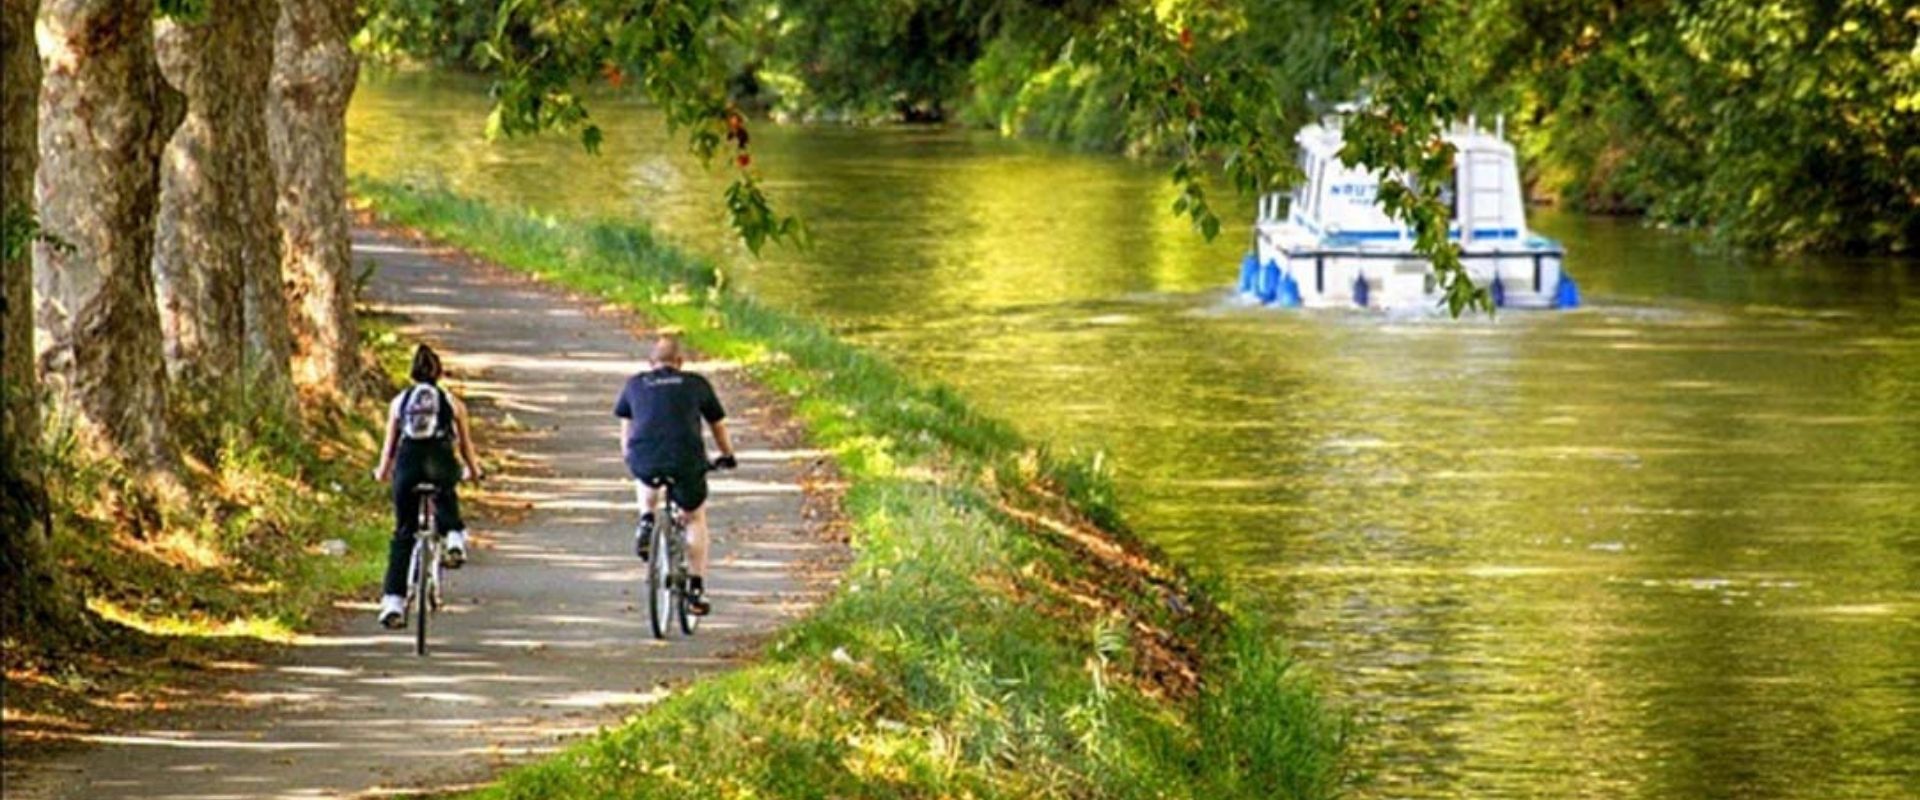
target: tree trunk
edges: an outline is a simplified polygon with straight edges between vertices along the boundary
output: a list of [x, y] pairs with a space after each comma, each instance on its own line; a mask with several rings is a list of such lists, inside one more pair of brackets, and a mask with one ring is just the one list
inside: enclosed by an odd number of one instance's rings
[[[270, 143], [271, 83], [275, 53], [275, 36], [282, 0], [235, 0], [232, 14], [241, 21], [235, 49], [244, 66], [237, 78], [246, 88], [240, 95], [239, 124], [235, 155], [241, 210], [239, 222], [245, 269], [245, 325], [248, 333], [249, 373], [278, 399], [290, 399], [293, 339], [277, 211], [277, 181]], [[286, 0], [296, 6], [311, 0]]]
[[37, 323], [45, 338], [41, 356], [44, 376], [84, 438], [105, 446], [137, 470], [172, 466], [166, 419], [166, 376], [152, 274], [160, 154], [183, 113], [181, 99], [162, 81], [154, 54], [151, 0], [46, 0], [40, 17], [39, 38], [44, 74], [40, 100], [38, 202], [42, 225], [68, 246], [36, 246]]
[[163, 76], [185, 96], [186, 115], [168, 145], [162, 161], [160, 202], [156, 227], [154, 272], [169, 371], [188, 385], [218, 382], [239, 385], [245, 344], [243, 267], [237, 226], [238, 194], [231, 173], [235, 121], [235, 68], [226, 3], [211, 3], [200, 21], [163, 20], [157, 25], [156, 50]]
[[38, 439], [37, 386], [33, 360], [32, 261], [25, 240], [33, 213], [34, 174], [37, 161], [36, 121], [40, 71], [33, 31], [37, 0], [5, 0], [0, 12], [0, 46], [4, 51], [0, 72], [5, 94], [0, 95], [0, 160], [0, 213], [4, 213], [7, 240], [0, 278], [0, 440], [0, 448], [9, 451]]
[[158, 25], [158, 60], [168, 81], [186, 96], [187, 114], [168, 146], [163, 163], [155, 268], [170, 368], [194, 382], [222, 382], [232, 386], [286, 387], [291, 337], [280, 275], [279, 241], [273, 210], [274, 182], [268, 149], [266, 113], [277, 0], [213, 0], [197, 20], [164, 20]]
[[273, 160], [279, 186], [277, 207], [294, 332], [294, 378], [301, 386], [322, 392], [358, 393], [360, 376], [359, 345], [346, 201], [345, 112], [357, 80], [358, 62], [349, 48], [355, 17], [354, 0], [311, 0], [283, 3], [276, 31], [270, 124]]
[[33, 357], [32, 260], [24, 238], [34, 210], [34, 174], [37, 161], [37, 109], [41, 70], [33, 33], [38, 0], [0, 0], [0, 85], [0, 206], [6, 213], [8, 250], [4, 257], [4, 281], [0, 283], [0, 376], [0, 494], [0, 628], [17, 641], [44, 647], [86, 641], [95, 630], [71, 591], [66, 591], [47, 546], [48, 508], [34, 446], [39, 437], [38, 387]]

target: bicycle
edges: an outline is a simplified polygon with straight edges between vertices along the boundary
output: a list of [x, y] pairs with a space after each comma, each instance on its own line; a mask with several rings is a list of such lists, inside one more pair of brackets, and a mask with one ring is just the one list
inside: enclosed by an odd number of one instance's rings
[[415, 494], [419, 501], [420, 519], [409, 571], [407, 605], [416, 619], [416, 654], [424, 657], [428, 652], [428, 623], [431, 613], [440, 609], [443, 603], [442, 591], [445, 551], [445, 536], [436, 526], [433, 497], [438, 488], [432, 484], [422, 483], [415, 488]]
[[[683, 635], [692, 636], [698, 628], [700, 616], [690, 612], [688, 549], [686, 521], [673, 496], [674, 481], [669, 475], [636, 482], [642, 528], [646, 528], [645, 515], [649, 507], [648, 488], [665, 489], [665, 504], [649, 534], [649, 553], [646, 588], [651, 628], [655, 639], [665, 639], [676, 621]], [[713, 471], [717, 468], [709, 463], [706, 470]]]

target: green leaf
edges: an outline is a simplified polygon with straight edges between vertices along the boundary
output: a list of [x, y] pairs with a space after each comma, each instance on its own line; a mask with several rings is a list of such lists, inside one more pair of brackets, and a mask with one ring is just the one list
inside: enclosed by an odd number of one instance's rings
[[504, 116], [507, 109], [504, 105], [496, 104], [489, 112], [485, 123], [484, 136], [489, 141], [497, 140], [504, 133]]
[[206, 18], [209, 0], [155, 0], [154, 12], [158, 17], [185, 22], [199, 22]]

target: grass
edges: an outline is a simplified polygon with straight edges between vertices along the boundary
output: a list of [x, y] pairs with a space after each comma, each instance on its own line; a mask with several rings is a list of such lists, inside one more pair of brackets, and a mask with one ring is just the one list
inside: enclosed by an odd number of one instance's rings
[[[95, 460], [59, 443], [52, 451], [49, 494], [56, 512], [51, 550], [97, 614], [125, 626], [157, 635], [207, 637], [262, 634], [259, 638], [284, 640], [303, 627], [336, 596], [365, 585], [376, 575], [388, 526], [378, 489], [363, 474], [378, 436], [368, 422], [343, 414], [316, 415], [296, 422], [259, 408], [249, 413], [234, 409], [211, 410], [191, 424], [218, 425], [223, 443], [186, 463], [183, 492], [154, 492], [121, 471], [116, 463]], [[320, 545], [331, 538], [346, 543], [346, 557], [323, 555]]]
[[[383, 490], [366, 477], [378, 443], [378, 410], [368, 401], [355, 408], [281, 410], [278, 404], [179, 387], [170, 421], [182, 454], [176, 484], [147, 482], [82, 446], [69, 427], [55, 421], [37, 457], [47, 485], [52, 525], [47, 547], [58, 570], [58, 599], [85, 607], [91, 630], [9, 630], [5, 644], [8, 743], [58, 740], [67, 732], [114, 725], [126, 715], [209, 687], [202, 673], [216, 663], [234, 668], [316, 626], [337, 598], [365, 590], [379, 579], [390, 529]], [[400, 345], [385, 320], [372, 320], [366, 346], [385, 363]], [[325, 553], [329, 539], [345, 543], [344, 555]]]
[[477, 796], [494, 800], [546, 798], [749, 797], [762, 798], [951, 797], [1332, 797], [1347, 784], [1344, 718], [1329, 712], [1261, 623], [1229, 614], [1210, 592], [1125, 531], [1110, 480], [1098, 462], [1058, 456], [973, 410], [950, 390], [917, 382], [817, 325], [722, 288], [713, 267], [628, 224], [562, 221], [492, 207], [444, 192], [362, 179], [353, 186], [357, 201], [381, 219], [516, 270], [624, 305], [682, 334], [707, 356], [739, 363], [759, 382], [785, 395], [815, 444], [834, 453], [847, 483], [843, 501], [855, 557], [837, 594], [785, 633], [752, 665], [704, 681], [548, 760], [514, 770]]

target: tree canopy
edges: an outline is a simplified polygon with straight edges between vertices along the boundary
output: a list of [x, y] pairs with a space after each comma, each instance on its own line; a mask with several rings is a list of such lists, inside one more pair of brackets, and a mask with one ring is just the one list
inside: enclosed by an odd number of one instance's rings
[[704, 0], [642, 3], [542, 0], [386, 0], [368, 28], [387, 50], [477, 67], [495, 76], [497, 106], [488, 129], [507, 135], [571, 128], [590, 149], [600, 138], [580, 91], [589, 81], [638, 85], [704, 158], [726, 151], [739, 173], [726, 198], [737, 228], [751, 247], [796, 232], [793, 221], [774, 212], [753, 171], [743, 107], [764, 106], [793, 117], [854, 120], [953, 120], [1166, 156], [1181, 194], [1173, 209], [1209, 237], [1222, 226], [1206, 187], [1217, 174], [1238, 191], [1265, 193], [1295, 181], [1290, 132], [1337, 100], [1364, 99], [1348, 124], [1346, 159], [1383, 172], [1382, 202], [1417, 231], [1420, 248], [1434, 255], [1454, 313], [1488, 304], [1457, 268], [1437, 192], [1449, 179], [1453, 155], [1440, 133], [1467, 114], [1510, 116], [1534, 195], [1591, 211], [1644, 214], [1657, 221], [1708, 228], [1727, 243], [1779, 250], [1909, 251], [1920, 236], [1920, 10], [1889, 0], [1706, 0], [1696, 3], [1542, 0], [1370, 0], [1352, 3], [1313, 0]]

